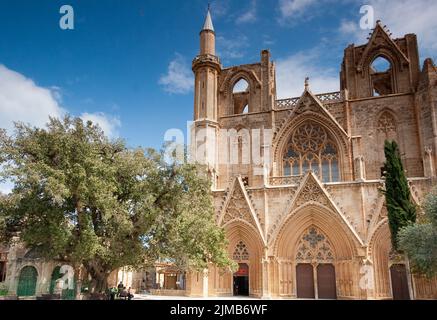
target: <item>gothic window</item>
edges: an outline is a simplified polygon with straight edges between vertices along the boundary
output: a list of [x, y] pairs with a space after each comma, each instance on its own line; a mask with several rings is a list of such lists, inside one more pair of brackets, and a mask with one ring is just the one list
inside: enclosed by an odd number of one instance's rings
[[324, 128], [317, 124], [312, 122], [306, 122], [297, 129], [293, 134], [287, 145], [283, 160], [283, 172], [285, 176], [303, 175], [310, 170], [314, 172], [325, 182], [334, 182], [340, 180], [340, 176], [338, 152], [336, 145], [330, 137]]
[[385, 58], [379, 55], [373, 62], [370, 66], [370, 75], [371, 79], [372, 89], [373, 96], [380, 96], [394, 93], [393, 90], [393, 71], [392, 64]]
[[331, 245], [329, 241], [325, 235], [319, 230], [315, 227], [310, 227], [303, 235], [300, 240], [298, 246], [298, 250], [296, 256], [296, 260], [300, 262], [311, 263], [315, 262], [322, 263], [329, 263], [334, 260], [334, 256]]
[[240, 80], [236, 82], [233, 88], [232, 96], [233, 104], [233, 110], [234, 114], [239, 114], [248, 113], [250, 112], [249, 101], [250, 93], [250, 89], [249, 85], [247, 81], [243, 79], [240, 79]]
[[239, 241], [236, 246], [233, 255], [233, 259], [236, 261], [240, 261], [249, 260], [249, 255], [248, 250], [244, 242], [243, 241]]

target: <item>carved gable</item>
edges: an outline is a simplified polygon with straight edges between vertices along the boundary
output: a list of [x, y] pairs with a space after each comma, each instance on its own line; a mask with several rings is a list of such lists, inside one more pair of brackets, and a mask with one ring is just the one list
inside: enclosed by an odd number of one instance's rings
[[237, 219], [243, 220], [250, 223], [256, 227], [256, 224], [253, 217], [250, 212], [250, 208], [240, 187], [236, 187], [231, 197], [227, 208], [222, 220], [222, 225], [225, 225], [231, 221]]
[[376, 51], [380, 51], [384, 49], [390, 52], [399, 60], [401, 69], [403, 63], [409, 63], [409, 60], [401, 50], [397, 44], [393, 41], [381, 25], [380, 23], [377, 23], [373, 33], [369, 40], [369, 41], [362, 54], [357, 67], [357, 71], [363, 71], [367, 61], [371, 58], [372, 54]]
[[248, 195], [241, 177], [236, 177], [233, 182], [230, 188], [226, 199], [221, 212], [218, 222], [220, 226], [224, 226], [234, 221], [243, 221], [253, 226], [259, 233], [262, 240], [264, 241], [264, 237], [261, 226], [260, 222], [257, 216], [254, 208]]
[[303, 185], [298, 192], [296, 198], [294, 202], [294, 207], [299, 207], [309, 202], [313, 202], [328, 207], [335, 210], [330, 200], [325, 193], [320, 185], [316, 180], [313, 174], [309, 174], [307, 178], [303, 183]]

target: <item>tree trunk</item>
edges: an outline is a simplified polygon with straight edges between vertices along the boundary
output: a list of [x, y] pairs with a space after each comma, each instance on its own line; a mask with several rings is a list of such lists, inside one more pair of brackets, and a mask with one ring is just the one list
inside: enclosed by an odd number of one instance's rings
[[108, 278], [110, 274], [110, 270], [106, 270], [103, 267], [96, 263], [84, 263], [84, 265], [86, 269], [91, 277], [91, 286], [90, 291], [92, 295], [97, 297], [99, 295], [105, 295], [108, 288]]
[[106, 274], [101, 274], [96, 277], [93, 277], [92, 282], [92, 287], [91, 292], [94, 293], [105, 293], [108, 287], [108, 280]]

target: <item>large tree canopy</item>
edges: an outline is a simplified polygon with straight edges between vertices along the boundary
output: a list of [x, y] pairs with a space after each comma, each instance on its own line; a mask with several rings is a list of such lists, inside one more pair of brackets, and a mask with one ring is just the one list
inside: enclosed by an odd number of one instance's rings
[[413, 271], [417, 273], [426, 275], [431, 277], [437, 275], [437, 189], [428, 195], [424, 203], [423, 208], [425, 214], [419, 223], [405, 227], [400, 231], [398, 236], [399, 242], [399, 246], [407, 255], [410, 261]]
[[233, 265], [227, 255], [224, 231], [216, 226], [209, 179], [202, 168], [195, 165], [164, 162], [162, 155], [152, 150], [128, 149], [122, 140], [109, 141], [98, 127], [89, 122], [85, 123], [79, 118], [66, 117], [61, 120], [51, 118], [45, 129], [33, 128], [23, 124], [16, 124], [15, 134], [9, 137], [5, 131], [0, 131], [0, 162], [3, 166], [0, 177], [10, 179], [15, 183], [12, 194], [3, 198], [0, 204], [0, 240], [7, 241], [17, 237], [29, 248], [36, 250], [44, 258], [61, 260], [76, 266], [82, 265], [93, 278], [95, 290], [104, 290], [109, 273], [122, 266], [138, 267], [154, 263], [157, 259], [170, 261], [183, 268], [205, 268], [210, 262], [224, 268]]
[[386, 141], [384, 146], [386, 160], [382, 169], [382, 176], [385, 181], [385, 189], [382, 191], [385, 195], [393, 249], [398, 250], [398, 244], [397, 237], [399, 230], [416, 221], [416, 208], [411, 199], [411, 195], [408, 183], [402, 163], [398, 146], [395, 141]]

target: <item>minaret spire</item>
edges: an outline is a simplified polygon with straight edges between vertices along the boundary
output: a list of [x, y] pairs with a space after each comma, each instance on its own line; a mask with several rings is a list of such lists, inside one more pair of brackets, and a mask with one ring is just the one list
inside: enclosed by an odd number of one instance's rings
[[215, 34], [214, 27], [212, 21], [210, 7], [210, 5], [208, 5], [207, 15], [205, 20], [204, 25], [200, 33], [200, 55], [210, 55], [215, 56], [216, 52], [215, 51]]
[[211, 16], [210, 9], [210, 4], [208, 4], [208, 9], [207, 14], [204, 25], [202, 31], [210, 31], [214, 32], [214, 29]]

